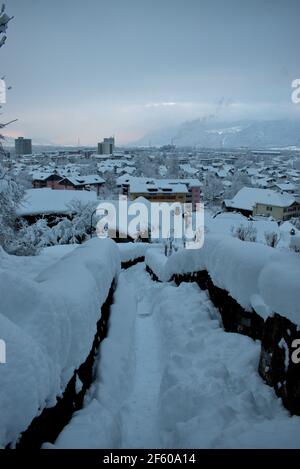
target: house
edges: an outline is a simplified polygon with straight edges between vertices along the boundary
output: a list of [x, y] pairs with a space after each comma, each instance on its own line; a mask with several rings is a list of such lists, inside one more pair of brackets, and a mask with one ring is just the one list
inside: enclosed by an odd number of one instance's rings
[[276, 184], [276, 186], [280, 191], [285, 192], [290, 194], [294, 194], [297, 188], [296, 185], [290, 182], [285, 182], [287, 183], [282, 183]]
[[88, 175], [86, 176], [77, 176], [65, 177], [60, 180], [58, 184], [58, 189], [71, 190], [92, 190], [96, 192], [98, 197], [99, 196], [101, 188], [106, 181], [98, 175]]
[[291, 218], [300, 216], [300, 201], [293, 196], [285, 193], [282, 193], [267, 189], [251, 188], [244, 187], [230, 200], [224, 200], [223, 207], [228, 211], [237, 211], [246, 216], [256, 215], [259, 216], [270, 216], [276, 220], [285, 221]]
[[187, 198], [188, 190], [185, 184], [171, 184], [165, 181], [159, 182], [159, 180], [155, 181], [151, 181], [143, 182], [135, 181], [130, 184], [130, 199], [133, 200], [139, 197], [143, 197], [152, 202], [167, 202], [169, 203], [176, 202], [187, 203]]
[[191, 178], [175, 179], [159, 179], [139, 177], [134, 177], [126, 174], [118, 178], [117, 184], [121, 189], [121, 193], [128, 196], [132, 201], [138, 197], [143, 197], [152, 202], [165, 202], [170, 203], [174, 202], [191, 203], [194, 211], [196, 207], [196, 203], [200, 203], [201, 183], [196, 179]]
[[37, 172], [33, 173], [32, 178], [32, 184], [35, 189], [44, 188], [57, 189], [61, 189], [58, 185], [59, 181], [63, 178], [55, 171], [53, 172]]
[[106, 181], [98, 175], [76, 176], [78, 175], [64, 176], [56, 171], [50, 173], [46, 172], [38, 172], [33, 174], [33, 179], [32, 183], [34, 188], [49, 188], [55, 190], [94, 190], [99, 197], [100, 189]]

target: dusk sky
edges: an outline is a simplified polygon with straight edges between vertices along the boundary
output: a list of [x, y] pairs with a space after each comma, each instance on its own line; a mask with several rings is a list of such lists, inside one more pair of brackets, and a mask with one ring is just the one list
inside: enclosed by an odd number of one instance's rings
[[6, 0], [7, 14], [16, 16], [8, 28], [8, 39], [1, 51], [0, 73], [12, 87], [3, 111], [6, 120], [19, 119], [6, 133], [12, 136], [21, 135], [34, 138], [42, 138], [58, 144], [76, 144], [79, 136], [81, 145], [94, 145], [103, 137], [115, 134], [118, 145], [133, 142], [153, 130], [217, 112], [222, 120], [274, 118], [300, 116], [299, 106], [291, 104], [291, 81], [300, 77], [300, 0], [27, 0]]

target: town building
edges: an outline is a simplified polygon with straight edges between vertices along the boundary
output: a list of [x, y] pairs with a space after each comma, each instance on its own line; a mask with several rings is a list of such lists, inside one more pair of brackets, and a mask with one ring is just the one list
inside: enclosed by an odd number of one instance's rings
[[101, 155], [113, 155], [114, 151], [115, 144], [115, 140], [114, 137], [110, 137], [108, 138], [104, 138], [104, 140], [102, 142], [98, 143], [98, 154]]
[[15, 152], [16, 156], [29, 155], [33, 154], [32, 153], [32, 140], [30, 139], [26, 139], [22, 137], [17, 137], [19, 138], [15, 139]]
[[32, 189], [26, 190], [24, 197], [17, 210], [17, 215], [18, 217], [26, 220], [29, 224], [34, 223], [39, 219], [43, 218], [47, 220], [50, 226], [57, 223], [57, 218], [66, 217], [71, 218], [74, 210], [72, 207], [72, 202], [79, 202], [84, 204], [93, 203], [96, 209], [98, 203], [96, 194], [92, 191], [70, 192], [69, 191], [53, 190], [45, 188], [47, 189]]
[[184, 179], [155, 179], [151, 178], [135, 177], [126, 174], [118, 178], [117, 184], [121, 189], [121, 193], [128, 196], [131, 201], [139, 197], [143, 197], [152, 202], [172, 202], [191, 203], [194, 211], [196, 208], [196, 204], [200, 202], [201, 184], [197, 179], [190, 178]]
[[59, 189], [72, 190], [92, 190], [96, 191], [98, 197], [100, 194], [100, 190], [105, 182], [100, 176], [96, 175], [88, 175], [86, 176], [81, 176], [75, 177], [73, 176], [64, 178], [58, 183]]
[[223, 207], [228, 211], [236, 211], [241, 213], [246, 216], [262, 216], [271, 217], [279, 221], [285, 221], [291, 218], [300, 216], [300, 201], [290, 194], [267, 189], [253, 188], [244, 187], [230, 200], [224, 200]]
[[42, 188], [49, 188], [53, 190], [92, 190], [96, 192], [99, 197], [101, 187], [104, 185], [105, 181], [104, 179], [97, 175], [77, 176], [65, 176], [61, 175], [56, 172], [51, 173], [34, 173], [33, 178], [32, 184], [35, 189]]

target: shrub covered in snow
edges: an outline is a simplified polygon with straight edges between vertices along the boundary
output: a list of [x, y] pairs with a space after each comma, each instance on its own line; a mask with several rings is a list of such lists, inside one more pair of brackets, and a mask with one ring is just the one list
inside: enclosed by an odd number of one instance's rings
[[244, 224], [240, 224], [237, 228], [233, 228], [232, 231], [233, 236], [234, 236], [243, 241], [248, 241], [255, 242], [257, 238], [257, 230], [254, 225], [253, 223], [249, 223], [245, 225]]
[[300, 253], [300, 234], [295, 234], [290, 237], [290, 249], [295, 252], [298, 253]]
[[274, 232], [265, 232], [265, 240], [267, 245], [274, 248], [276, 247], [279, 241], [279, 238], [278, 233]]

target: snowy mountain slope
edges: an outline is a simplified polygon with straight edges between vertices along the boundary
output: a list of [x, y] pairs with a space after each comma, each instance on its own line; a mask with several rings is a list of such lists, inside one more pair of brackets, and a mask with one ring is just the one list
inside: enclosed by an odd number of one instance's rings
[[215, 148], [221, 147], [228, 148], [243, 147], [243, 146], [255, 148], [276, 146], [280, 147], [287, 146], [300, 146], [300, 120], [249, 121], [240, 121], [229, 123], [214, 120], [200, 119], [191, 121], [187, 121], [176, 127], [168, 129], [162, 129], [145, 136], [145, 137], [136, 143], [140, 145], [148, 145], [150, 140], [152, 145], [161, 145], [170, 143], [171, 140], [178, 146], [192, 146], [197, 145], [202, 147]]

